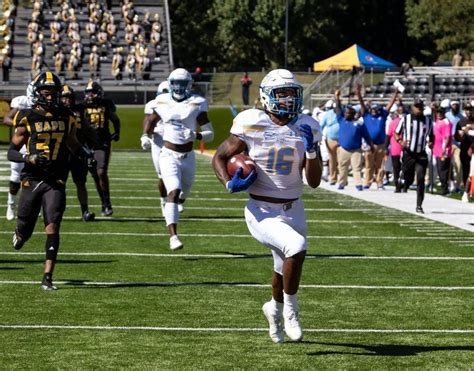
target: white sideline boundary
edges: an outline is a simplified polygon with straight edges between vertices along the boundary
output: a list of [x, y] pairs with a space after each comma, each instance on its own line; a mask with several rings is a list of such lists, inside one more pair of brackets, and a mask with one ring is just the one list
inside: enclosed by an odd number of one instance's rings
[[[230, 283], [207, 283], [183, 282], [111, 282], [89, 281], [54, 281], [55, 285], [92, 287], [124, 287], [131, 286], [135, 287], [146, 286], [169, 287], [176, 286], [208, 286], [226, 288], [255, 288], [264, 289], [271, 288], [271, 284], [246, 284], [238, 283], [234, 284]], [[474, 290], [474, 286], [398, 286], [354, 285], [318, 285], [305, 284], [298, 286], [302, 289], [322, 289], [337, 290], [341, 289], [372, 290], [396, 290], [419, 291], [470, 291]], [[0, 285], [40, 285], [41, 281], [26, 281], [4, 280], [0, 280]]]
[[[253, 328], [249, 327], [245, 328], [213, 327], [200, 327], [196, 328], [190, 327], [170, 327], [148, 326], [100, 326], [78, 325], [49, 325], [45, 324], [41, 325], [4, 324], [0, 324], [0, 329], [33, 330], [80, 330], [103, 331], [148, 331], [171, 332], [268, 332], [268, 328]], [[312, 329], [305, 328], [303, 332], [310, 333], [380, 333], [384, 334], [403, 333], [416, 333], [421, 334], [425, 333], [444, 334], [473, 334], [474, 330], [470, 329], [354, 329], [318, 328]]]
[[[252, 257], [252, 253], [248, 255], [244, 254], [175, 254], [171, 253], [167, 254], [161, 253], [136, 253], [114, 252], [61, 252], [60, 256], [103, 256], [107, 257], [112, 256], [139, 257], [173, 258], [204, 258], [227, 259], [240, 259]], [[474, 257], [469, 257], [461, 256], [455, 257], [445, 256], [336, 256], [321, 256], [307, 255], [305, 259], [330, 260], [410, 260], [421, 261], [425, 260], [430, 261], [473, 261]], [[5, 255], [9, 256], [10, 255], [16, 256], [16, 255], [39, 256], [44, 257], [44, 252], [23, 252], [19, 251], [1, 252], [0, 250], [0, 256]], [[271, 258], [272, 256], [269, 254], [261, 257]]]

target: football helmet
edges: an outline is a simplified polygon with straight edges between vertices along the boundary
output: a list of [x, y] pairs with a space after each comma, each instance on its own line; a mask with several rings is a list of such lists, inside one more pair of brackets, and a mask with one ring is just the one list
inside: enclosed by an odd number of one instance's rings
[[176, 100], [180, 101], [185, 99], [189, 95], [191, 88], [193, 80], [191, 74], [187, 70], [182, 68], [179, 68], [172, 71], [167, 79], [172, 97]]
[[85, 105], [90, 106], [97, 105], [102, 99], [104, 95], [104, 93], [103, 89], [100, 84], [94, 81], [90, 80], [87, 85], [85, 90], [85, 94], [84, 101]]
[[157, 96], [163, 93], [169, 93], [170, 90], [168, 81], [164, 81], [160, 83], [157, 89]]
[[61, 103], [68, 108], [70, 108], [74, 106], [75, 102], [75, 93], [73, 89], [67, 84], [62, 85], [61, 96]]
[[[303, 102], [303, 88], [296, 78], [293, 73], [285, 69], [277, 69], [271, 71], [265, 76], [260, 85], [260, 99], [263, 106], [266, 110], [278, 116], [292, 118], [296, 117], [301, 110]], [[294, 90], [294, 94], [281, 97], [278, 97], [277, 94], [289, 89]]]
[[33, 105], [39, 105], [45, 108], [50, 109], [54, 109], [59, 107], [60, 101], [60, 95], [62, 84], [58, 76], [50, 71], [40, 73], [33, 81], [32, 84], [32, 101]]

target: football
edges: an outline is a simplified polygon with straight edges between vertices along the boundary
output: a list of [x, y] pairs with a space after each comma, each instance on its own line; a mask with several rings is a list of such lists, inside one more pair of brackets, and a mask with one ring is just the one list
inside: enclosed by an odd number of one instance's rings
[[232, 177], [240, 166], [243, 170], [241, 177], [247, 177], [251, 171], [255, 169], [256, 167], [255, 163], [250, 157], [246, 155], [241, 153], [234, 156], [228, 160], [227, 165], [227, 170], [228, 174]]

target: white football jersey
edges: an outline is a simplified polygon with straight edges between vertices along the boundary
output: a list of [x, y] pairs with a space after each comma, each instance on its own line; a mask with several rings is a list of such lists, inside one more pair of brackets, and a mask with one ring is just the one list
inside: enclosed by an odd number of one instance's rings
[[238, 114], [234, 119], [231, 133], [237, 136], [246, 143], [250, 156], [255, 162], [257, 166], [257, 180], [249, 187], [248, 192], [257, 195], [285, 199], [300, 198], [303, 189], [302, 170], [305, 153], [304, 144], [299, 127], [303, 124], [309, 125], [312, 129], [315, 142], [321, 142], [321, 131], [318, 122], [308, 115], [300, 114], [296, 120], [286, 126], [279, 126], [273, 123], [270, 118], [264, 111], [256, 109], [248, 109]]
[[30, 99], [25, 95], [21, 95], [13, 98], [10, 104], [10, 106], [12, 109], [14, 108], [19, 110], [31, 108], [33, 104], [32, 103]]
[[206, 99], [198, 95], [193, 94], [184, 100], [180, 102], [175, 101], [171, 96], [171, 94], [159, 94], [155, 100], [157, 105], [153, 109], [161, 118], [163, 122], [163, 140], [175, 144], [184, 144], [190, 141], [185, 132], [189, 130], [196, 131], [197, 127], [197, 118], [201, 112], [208, 112], [208, 104]]
[[[144, 110], [144, 115], [149, 115], [153, 113], [156, 106], [156, 98], [146, 103]], [[153, 131], [154, 134], [159, 134], [157, 135], [163, 136], [163, 125], [162, 120], [161, 120], [157, 122]]]

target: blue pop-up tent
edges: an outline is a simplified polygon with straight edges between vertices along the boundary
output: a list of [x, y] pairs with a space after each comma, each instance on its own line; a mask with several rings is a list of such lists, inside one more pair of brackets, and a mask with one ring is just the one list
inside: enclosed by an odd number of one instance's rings
[[358, 45], [356, 43], [347, 49], [329, 58], [315, 63], [313, 68], [316, 73], [330, 69], [343, 70], [349, 70], [355, 67], [364, 67], [365, 69], [384, 70], [395, 68], [397, 67], [396, 65], [375, 55]]

